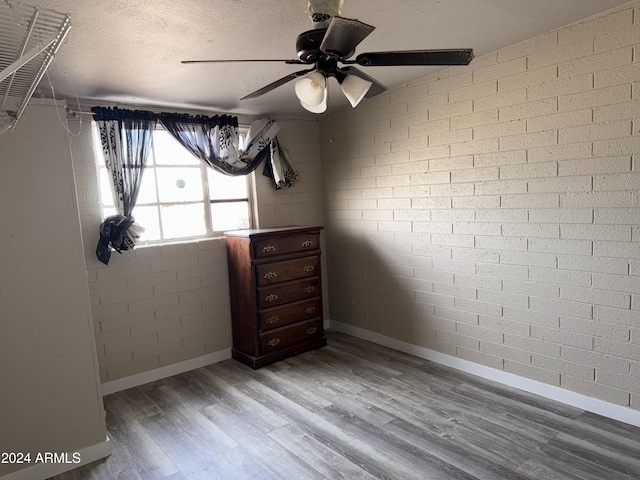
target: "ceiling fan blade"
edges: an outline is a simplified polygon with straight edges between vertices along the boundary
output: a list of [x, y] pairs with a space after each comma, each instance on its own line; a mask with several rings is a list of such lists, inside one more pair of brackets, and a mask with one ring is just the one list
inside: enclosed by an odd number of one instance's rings
[[297, 59], [290, 59], [286, 60], [280, 59], [229, 59], [227, 60], [184, 60], [180, 62], [183, 64], [210, 63], [233, 63], [256, 62], [275, 62], [289, 64], [307, 64]]
[[297, 78], [305, 75], [315, 70], [315, 68], [313, 68], [292, 73], [264, 87], [241, 98], [240, 100], [244, 100], [248, 99], [255, 98], [269, 92], [282, 85], [288, 82]]
[[443, 50], [420, 50], [404, 51], [372, 52], [359, 54], [353, 63], [356, 63], [362, 66], [409, 66], [414, 65], [418, 66], [441, 65], [468, 65], [474, 57], [473, 49], [445, 49]]
[[372, 82], [372, 84], [364, 98], [369, 98], [380, 94], [384, 92], [387, 88], [376, 80], [355, 67], [345, 67], [339, 69], [335, 76], [340, 84], [347, 75], [354, 75], [366, 80]]
[[348, 58], [355, 50], [356, 46], [370, 34], [376, 28], [357, 20], [334, 16], [326, 32], [323, 40], [320, 46], [320, 50], [326, 53], [334, 54], [342, 58]]

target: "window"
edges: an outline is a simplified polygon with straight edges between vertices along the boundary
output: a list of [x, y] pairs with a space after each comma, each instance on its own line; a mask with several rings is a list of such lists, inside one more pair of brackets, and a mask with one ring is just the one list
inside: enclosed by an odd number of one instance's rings
[[[240, 176], [227, 176], [204, 165], [162, 128], [158, 127], [154, 132], [153, 145], [150, 153], [133, 215], [138, 223], [146, 229], [139, 241], [156, 243], [205, 236], [228, 230], [248, 228], [252, 225], [252, 211], [250, 197], [252, 175]], [[105, 166], [102, 153], [98, 151], [99, 165], [100, 193], [103, 219], [117, 213], [113, 202], [109, 183], [111, 179]], [[97, 129], [93, 129], [95, 145], [100, 145]]]

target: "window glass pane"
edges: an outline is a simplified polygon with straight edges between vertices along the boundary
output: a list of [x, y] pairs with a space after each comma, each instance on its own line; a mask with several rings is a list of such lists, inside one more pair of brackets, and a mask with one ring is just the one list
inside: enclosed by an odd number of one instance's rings
[[173, 168], [168, 167], [164, 168], [156, 168], [158, 183], [158, 187], [160, 202], [176, 202], [199, 201], [203, 201], [203, 192], [201, 171], [200, 168], [183, 168], [179, 167]]
[[99, 179], [100, 201], [103, 206], [110, 206], [114, 205], [110, 186], [111, 178], [110, 172], [104, 167], [99, 169]]
[[220, 231], [251, 228], [250, 227], [248, 202], [243, 202], [217, 203], [211, 205], [212, 227], [214, 231]]
[[[142, 204], [157, 203], [156, 191], [156, 187], [153, 168], [147, 168], [144, 172], [136, 204]], [[100, 168], [99, 173], [100, 187], [99, 185], [100, 195], [100, 200], [102, 205], [113, 205], [113, 202], [111, 188], [111, 173], [105, 168]]]
[[210, 199], [240, 199], [248, 197], [247, 188], [247, 176], [228, 176], [218, 172], [210, 168], [207, 168], [208, 182], [210, 195]]
[[155, 169], [151, 168], [146, 168], [143, 173], [142, 180], [136, 203], [136, 205], [149, 204], [154, 204], [158, 202], [156, 194]]
[[117, 214], [117, 211], [115, 207], [111, 206], [109, 207], [104, 207], [102, 210], [103, 220], [109, 217]]
[[170, 165], [195, 166], [200, 165], [200, 161], [194, 156], [165, 130], [155, 130], [153, 139], [156, 165]]
[[134, 209], [133, 216], [138, 224], [146, 229], [141, 235], [140, 241], [153, 241], [161, 239], [159, 215], [157, 206], [141, 206], [137, 205]]
[[172, 238], [187, 237], [205, 235], [206, 231], [204, 213], [204, 204], [198, 204], [161, 206], [161, 219], [165, 238]]

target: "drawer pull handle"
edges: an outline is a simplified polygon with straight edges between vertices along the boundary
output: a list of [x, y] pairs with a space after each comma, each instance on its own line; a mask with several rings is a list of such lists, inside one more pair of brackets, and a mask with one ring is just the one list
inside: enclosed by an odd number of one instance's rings
[[268, 280], [273, 279], [277, 277], [277, 273], [275, 272], [269, 272], [264, 274], [264, 278]]
[[312, 335], [316, 333], [317, 332], [317, 328], [315, 327], [310, 327], [306, 332], [307, 334]]
[[302, 247], [309, 247], [313, 245], [313, 241], [309, 240], [302, 242]]
[[276, 249], [276, 247], [272, 245], [268, 245], [263, 247], [263, 252], [266, 253], [270, 253], [275, 251]]
[[268, 345], [272, 347], [276, 346], [280, 343], [280, 339], [278, 338], [274, 338], [269, 341], [268, 340]]
[[309, 272], [313, 272], [315, 269], [316, 268], [312, 265], [307, 265], [303, 267], [303, 271], [309, 273]]
[[278, 322], [279, 321], [279, 317], [277, 316], [271, 316], [273, 317], [269, 317], [266, 321], [266, 323], [270, 324], [274, 324]]
[[313, 314], [316, 310], [316, 308], [314, 307], [310, 307], [306, 309], [305, 310], [305, 314]]
[[275, 301], [279, 298], [278, 295], [272, 294], [270, 295], [268, 295], [265, 299], [266, 302], [271, 302]]
[[311, 293], [315, 292], [315, 287], [311, 286], [304, 288], [304, 292], [307, 293]]

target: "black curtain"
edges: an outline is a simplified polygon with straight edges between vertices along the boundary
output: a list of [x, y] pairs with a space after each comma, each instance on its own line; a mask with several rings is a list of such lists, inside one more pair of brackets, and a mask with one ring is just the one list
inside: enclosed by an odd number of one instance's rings
[[155, 113], [145, 111], [133, 111], [116, 108], [93, 107], [94, 119], [99, 129], [102, 149], [106, 166], [111, 176], [112, 195], [118, 214], [105, 220], [100, 229], [100, 239], [96, 252], [98, 259], [103, 263], [108, 264], [111, 252], [110, 246], [118, 251], [132, 249], [144, 229], [135, 223], [132, 213], [134, 209], [151, 145], [153, 132], [157, 122]]
[[110, 246], [118, 251], [132, 249], [144, 228], [137, 224], [132, 214], [137, 198], [157, 121], [182, 145], [204, 164], [228, 175], [246, 175], [252, 172], [266, 159], [268, 164], [263, 173], [273, 179], [277, 189], [291, 187], [298, 181], [299, 175], [276, 136], [281, 127], [272, 119], [259, 119], [252, 123], [244, 145], [239, 147], [238, 117], [227, 115], [206, 116], [171, 113], [156, 114], [148, 111], [134, 111], [116, 108], [93, 107], [94, 118], [98, 126], [106, 165], [112, 177], [111, 183], [114, 202], [119, 214], [110, 217], [101, 225], [100, 240], [96, 253], [101, 262], [107, 264], [111, 253]]
[[169, 133], [204, 164], [225, 174], [235, 176], [248, 174], [255, 170], [262, 161], [269, 153], [267, 149], [253, 158], [242, 153], [239, 149], [238, 121], [236, 116], [218, 115], [212, 117], [200, 116], [193, 116], [185, 114], [162, 113], [158, 115], [158, 119]]

